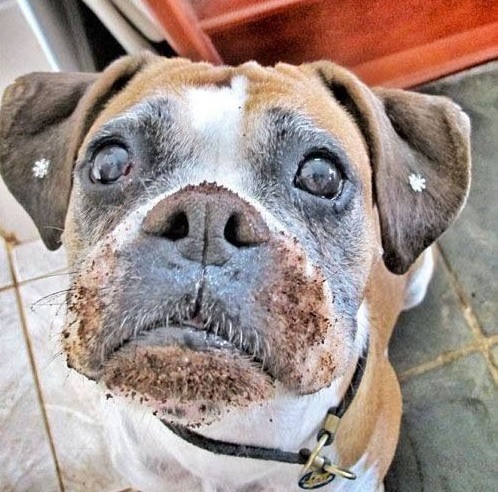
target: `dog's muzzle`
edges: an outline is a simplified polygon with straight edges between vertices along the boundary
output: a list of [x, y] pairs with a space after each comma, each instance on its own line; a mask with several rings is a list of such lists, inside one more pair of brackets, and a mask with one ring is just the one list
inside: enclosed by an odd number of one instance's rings
[[213, 183], [186, 186], [166, 197], [159, 197], [147, 211], [132, 212], [84, 258], [72, 282], [67, 322], [63, 340], [70, 365], [88, 377], [103, 382], [111, 391], [148, 405], [167, 420], [192, 424], [216, 420], [231, 408], [242, 407], [266, 401], [273, 396], [276, 381], [296, 394], [309, 394], [328, 386], [344, 369], [349, 354], [346, 343], [341, 343], [354, 320], [336, 313], [322, 271], [313, 265], [296, 237], [286, 230], [271, 230], [260, 212], [246, 200], [229, 190]]

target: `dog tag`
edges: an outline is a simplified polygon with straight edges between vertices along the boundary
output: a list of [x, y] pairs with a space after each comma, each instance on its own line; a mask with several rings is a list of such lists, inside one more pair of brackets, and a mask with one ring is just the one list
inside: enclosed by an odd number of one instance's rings
[[319, 488], [331, 482], [335, 479], [335, 475], [329, 472], [325, 471], [309, 471], [303, 475], [300, 479], [298, 483], [300, 488], [308, 490], [315, 489]]

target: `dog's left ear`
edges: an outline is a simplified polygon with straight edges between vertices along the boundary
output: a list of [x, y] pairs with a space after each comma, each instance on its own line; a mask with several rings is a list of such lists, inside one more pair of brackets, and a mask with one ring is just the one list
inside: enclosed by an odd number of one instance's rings
[[135, 74], [152, 59], [153, 55], [145, 53], [121, 58], [108, 67], [102, 74], [88, 73], [32, 73], [21, 77], [6, 89], [3, 95], [0, 113], [0, 171], [8, 188], [34, 221], [46, 246], [50, 249], [57, 249], [60, 245], [72, 183], [72, 174], [75, 156], [81, 141], [95, 119], [112, 97], [122, 90]]
[[385, 264], [393, 272], [399, 274], [405, 273], [421, 252], [436, 240], [449, 226], [457, 216], [466, 201], [470, 183], [470, 121], [466, 114], [455, 104], [447, 98], [420, 94], [396, 89], [377, 89], [371, 90], [346, 69], [327, 62], [319, 62], [308, 65], [321, 77], [336, 99], [352, 116], [362, 131], [369, 151], [373, 172], [374, 195], [379, 211]]

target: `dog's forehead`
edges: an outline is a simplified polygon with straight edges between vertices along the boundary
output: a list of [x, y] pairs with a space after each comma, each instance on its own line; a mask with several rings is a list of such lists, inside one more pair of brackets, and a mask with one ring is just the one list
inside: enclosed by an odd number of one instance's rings
[[[146, 101], [159, 98], [172, 100], [179, 105], [182, 118], [190, 120], [194, 128], [205, 128], [213, 123], [258, 120], [270, 111], [276, 109], [304, 116], [317, 127], [335, 135], [345, 149], [356, 154], [358, 145], [363, 139], [360, 131], [347, 111], [335, 100], [318, 75], [307, 66], [294, 66], [281, 63], [273, 67], [264, 67], [252, 61], [236, 67], [216, 66], [206, 63], [195, 63], [181, 59], [156, 61], [136, 75], [99, 115], [90, 133], [104, 124], [117, 118]], [[223, 125], [211, 128], [223, 131]]]
[[274, 67], [264, 67], [254, 62], [249, 62], [236, 67], [226, 66], [215, 66], [205, 63], [195, 63], [184, 60], [161, 60], [146, 67], [127, 84], [126, 89], [117, 96], [102, 115], [107, 119], [113, 114], [118, 114], [148, 98], [160, 95], [182, 99], [185, 94], [196, 88], [201, 89], [211, 89], [211, 92], [227, 95], [234, 90], [240, 93], [240, 87], [244, 87], [248, 102], [246, 109], [261, 111], [265, 106], [278, 104], [284, 106], [291, 106], [295, 107], [297, 94], [303, 102], [308, 95], [313, 93], [313, 86], [320, 85], [318, 79], [303, 68], [284, 64], [280, 64]]

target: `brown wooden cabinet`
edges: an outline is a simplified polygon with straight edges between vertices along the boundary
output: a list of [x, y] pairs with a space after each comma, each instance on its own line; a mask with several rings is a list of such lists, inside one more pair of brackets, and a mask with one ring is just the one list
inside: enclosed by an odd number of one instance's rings
[[369, 83], [401, 87], [411, 86], [498, 57], [498, 0], [402, 0], [398, 1], [316, 0], [146, 0], [164, 27], [167, 38], [180, 55], [192, 58], [236, 64], [253, 59], [267, 66], [282, 61], [295, 64], [325, 58], [349, 67]]

